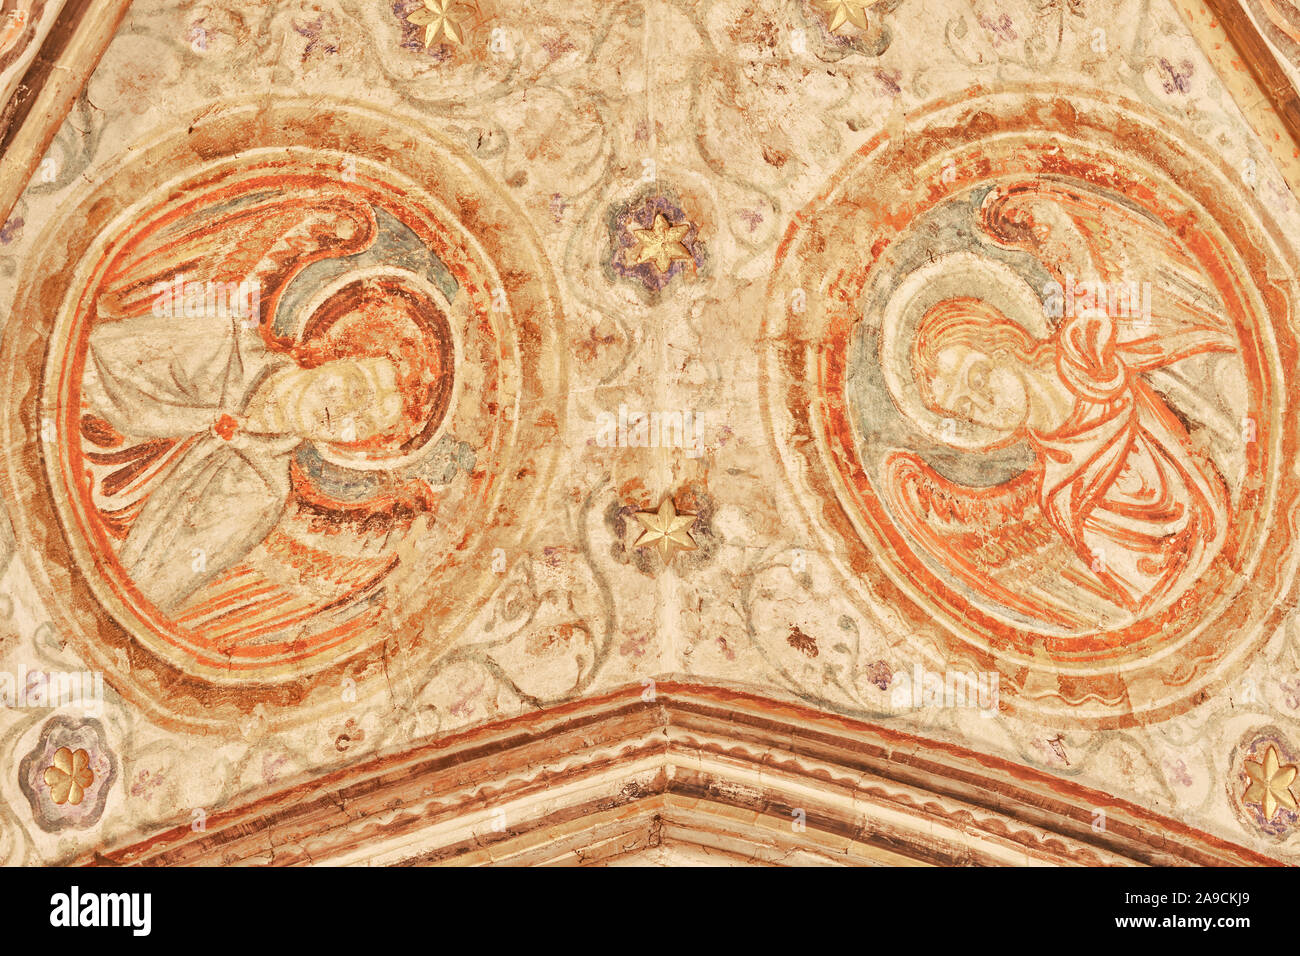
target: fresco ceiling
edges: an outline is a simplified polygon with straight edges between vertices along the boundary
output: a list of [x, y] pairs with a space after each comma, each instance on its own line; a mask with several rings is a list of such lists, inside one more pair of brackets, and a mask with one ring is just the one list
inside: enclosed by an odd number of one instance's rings
[[0, 863], [737, 863], [1300, 862], [1300, 622], [1296, 622], [1300, 168], [1300, 7], [1283, 0], [960, 0], [529, 0], [329, 0], [105, 3], [5, 0], [0, 25], [4, 171], [0, 175], [0, 487]]

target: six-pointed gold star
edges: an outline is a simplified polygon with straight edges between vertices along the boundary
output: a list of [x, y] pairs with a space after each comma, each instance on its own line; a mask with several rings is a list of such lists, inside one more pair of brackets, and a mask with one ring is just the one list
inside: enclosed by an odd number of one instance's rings
[[844, 23], [849, 22], [862, 29], [867, 29], [866, 10], [872, 6], [878, 0], [818, 0], [819, 5], [823, 7], [831, 16], [829, 27], [830, 32], [836, 32]]
[[425, 27], [424, 42], [427, 49], [441, 35], [454, 43], [462, 43], [464, 38], [463, 28], [459, 22], [453, 18], [452, 12], [461, 0], [422, 0], [424, 6], [407, 17], [408, 21], [416, 25]]
[[682, 242], [692, 226], [689, 222], [674, 225], [669, 223], [662, 213], [656, 213], [651, 229], [631, 229], [631, 233], [638, 241], [639, 245], [634, 254], [633, 266], [645, 262], [653, 262], [659, 273], [667, 273], [673, 261], [693, 259], [692, 254]]
[[1242, 801], [1262, 806], [1265, 819], [1271, 821], [1279, 806], [1295, 811], [1298, 803], [1289, 788], [1297, 775], [1297, 767], [1293, 765], [1280, 766], [1277, 749], [1270, 743], [1261, 761], [1246, 761], [1244, 767], [1251, 781]]
[[657, 512], [639, 512], [635, 516], [647, 530], [640, 537], [635, 543], [635, 547], [653, 546], [657, 548], [666, 562], [677, 550], [688, 551], [696, 550], [697, 546], [687, 530], [696, 522], [696, 515], [677, 514], [672, 498], [668, 497], [662, 503]]

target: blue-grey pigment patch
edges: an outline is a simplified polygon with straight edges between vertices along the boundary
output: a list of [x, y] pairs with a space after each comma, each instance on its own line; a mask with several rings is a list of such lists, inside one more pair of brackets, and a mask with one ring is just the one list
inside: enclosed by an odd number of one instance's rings
[[306, 267], [289, 283], [281, 297], [272, 325], [273, 333], [282, 338], [294, 338], [293, 318], [310, 298], [322, 288], [351, 272], [381, 266], [408, 271], [425, 277], [438, 288], [449, 302], [454, 302], [459, 286], [447, 267], [419, 238], [411, 229], [386, 210], [373, 206], [378, 229], [376, 239], [369, 248], [355, 254], [318, 261]]

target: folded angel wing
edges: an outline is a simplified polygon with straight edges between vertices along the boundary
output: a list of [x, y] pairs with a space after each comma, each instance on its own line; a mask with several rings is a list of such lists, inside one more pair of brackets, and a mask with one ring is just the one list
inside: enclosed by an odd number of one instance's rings
[[1082, 562], [1044, 516], [1037, 501], [1042, 474], [1035, 467], [1004, 484], [988, 488], [973, 488], [946, 480], [912, 452], [896, 452], [885, 462], [885, 498], [908, 543], [928, 559], [927, 563], [942, 577], [954, 578], [981, 601], [999, 606], [1011, 616], [1069, 630], [1091, 630], [1123, 618], [1128, 613], [1107, 595], [1107, 586]]
[[243, 196], [236, 202], [199, 213], [174, 215], [146, 230], [141, 237], [118, 253], [107, 270], [97, 306], [99, 321], [112, 321], [148, 313], [157, 299], [180, 276], [188, 283], [254, 283], [258, 290], [262, 323], [272, 315], [280, 293], [296, 273], [322, 259], [353, 254], [368, 247], [378, 232], [372, 208], [343, 194], [322, 196], [320, 188], [286, 186]]
[[985, 198], [979, 215], [985, 232], [995, 243], [1034, 254], [1063, 289], [1070, 285], [1070, 308], [1096, 308], [1108, 312], [1114, 324], [1116, 339], [1129, 365], [1140, 370], [1163, 366], [1199, 353], [1236, 350], [1237, 343], [1223, 303], [1203, 269], [1169, 226], [1131, 202], [1096, 191], [1079, 190], [1066, 183], [1041, 178], [996, 189]]

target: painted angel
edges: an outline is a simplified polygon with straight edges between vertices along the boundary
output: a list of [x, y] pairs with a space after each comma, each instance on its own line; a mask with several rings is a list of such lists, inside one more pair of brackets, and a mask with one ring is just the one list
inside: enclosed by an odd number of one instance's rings
[[288, 356], [268, 350], [259, 333], [238, 319], [211, 317], [183, 321], [147, 316], [101, 325], [90, 334], [83, 392], [85, 427], [132, 438], [130, 447], [91, 458], [98, 464], [130, 464], [102, 482], [98, 502], [110, 513], [130, 515], [130, 525], [117, 557], [141, 593], [160, 610], [171, 611], [213, 577], [243, 559], [278, 523], [290, 496], [289, 459], [302, 442], [356, 443], [383, 433], [397, 424], [403, 410], [394, 365], [384, 358], [343, 358], [305, 369]]
[[[374, 216], [363, 206], [282, 191], [196, 228], [184, 220], [122, 256], [99, 303], [97, 321], [87, 337], [81, 392], [81, 430], [95, 507], [118, 544], [117, 558], [136, 588], [154, 607], [171, 614], [203, 587], [245, 559], [279, 523], [291, 495], [291, 457], [304, 442], [355, 444], [391, 430], [403, 416], [403, 400], [394, 363], [381, 356], [344, 357], [300, 363], [294, 350], [270, 347], [267, 324], [289, 280], [313, 262], [362, 249], [374, 236]], [[158, 282], [198, 263], [208, 266], [208, 275], [220, 282], [255, 282], [267, 290], [265, 314], [158, 315], [150, 300]]]
[[[1047, 338], [1037, 338], [977, 297], [956, 297], [936, 303], [923, 315], [911, 345], [911, 374], [925, 406], [935, 414], [982, 428], [998, 447], [1024, 441], [1033, 452], [1034, 465], [1007, 483], [983, 489], [946, 480], [914, 453], [897, 452], [887, 461], [887, 495], [907, 534], [932, 561], [946, 568], [977, 594], [1035, 622], [1070, 629], [1090, 629], [1136, 619], [1173, 600], [1202, 576], [1223, 547], [1231, 519], [1231, 497], [1216, 464], [1196, 449], [1184, 423], [1145, 376], [1200, 355], [1235, 352], [1239, 343], [1225, 323], [1189, 297], [1165, 296], [1153, 316], [1115, 315], [1103, 308], [1086, 308], [1063, 318]], [[1115, 250], [1144, 236], [1145, 224], [1131, 214], [1128, 223], [1050, 186], [997, 196], [990, 231], [1010, 243], [1033, 249], [1055, 274], [1097, 274]]]

